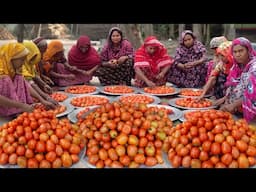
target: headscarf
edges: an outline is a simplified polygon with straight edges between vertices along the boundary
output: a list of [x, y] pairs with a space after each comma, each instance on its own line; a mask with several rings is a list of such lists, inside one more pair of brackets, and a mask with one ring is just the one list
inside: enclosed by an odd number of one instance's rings
[[[135, 57], [135, 61], [134, 68], [139, 67], [147, 67], [151, 68], [152, 72], [155, 74], [157, 74], [158, 73], [160, 68], [165, 66], [170, 65], [173, 63], [173, 59], [168, 55], [167, 50], [161, 42], [157, 40], [155, 36], [150, 36], [146, 38], [143, 45], [136, 51]], [[151, 55], [147, 53], [146, 48], [148, 46], [152, 46], [157, 47], [156, 51]]]
[[12, 79], [15, 75], [15, 70], [11, 62], [12, 59], [16, 59], [21, 58], [27, 55], [29, 52], [26, 48], [25, 46], [20, 43], [7, 43], [9, 44], [2, 45], [0, 48], [0, 76], [7, 75], [11, 77]]
[[[198, 41], [196, 37], [191, 30], [187, 30], [183, 31], [179, 40], [179, 45], [177, 49], [176, 48], [175, 61], [180, 62], [179, 60], [183, 57], [181, 56], [186, 56], [188, 52], [193, 55], [194, 59], [198, 59], [198, 55], [201, 53], [204, 54], [206, 53], [206, 49], [204, 45], [200, 42]], [[190, 47], [189, 48], [184, 45], [184, 38], [186, 34], [190, 34], [194, 40], [194, 42], [192, 46]]]
[[57, 53], [61, 51], [64, 51], [63, 43], [61, 41], [57, 40], [52, 40], [48, 45], [47, 49], [43, 56], [43, 60], [46, 61], [52, 60], [50, 59]]
[[[226, 86], [234, 86], [238, 84], [239, 82], [238, 78], [241, 76], [242, 72], [248, 68], [251, 64], [252, 63], [254, 63], [256, 59], [256, 57], [255, 59], [256, 53], [252, 47], [252, 46], [249, 40], [243, 37], [238, 37], [240, 38], [237, 38], [232, 41], [231, 52], [234, 59], [233, 60], [233, 67], [232, 67], [230, 72], [227, 78]], [[235, 45], [240, 45], [247, 48], [249, 55], [249, 60], [248, 64], [247, 64], [241, 68], [240, 68], [238, 63], [236, 61], [233, 55], [233, 49]]]
[[226, 41], [229, 41], [225, 38], [227, 37], [221, 36], [217, 37], [213, 37], [210, 42], [210, 48], [213, 49], [219, 47], [219, 45]]
[[[123, 36], [121, 29], [117, 28], [119, 27], [114, 27], [112, 28], [111, 28], [108, 35], [107, 42], [103, 49], [101, 53], [101, 59], [104, 61], [108, 61], [111, 59], [117, 59], [121, 57], [122, 56], [128, 56], [133, 57], [134, 50], [131, 44], [128, 40], [124, 39]], [[119, 32], [121, 36], [121, 40], [118, 47], [114, 47], [113, 44], [112, 39], [111, 41], [111, 36], [114, 31], [118, 31], [118, 34]]]
[[[81, 37], [77, 40], [77, 44], [72, 46], [72, 47], [68, 54], [68, 60], [69, 64], [76, 66], [80, 66], [84, 68], [83, 69], [87, 70], [91, 69], [97, 65], [100, 64], [101, 61], [99, 56], [97, 52], [94, 47], [91, 46], [90, 40], [88, 36], [79, 36]], [[88, 45], [88, 49], [85, 53], [81, 52], [80, 47]]]
[[[31, 78], [35, 77], [36, 73], [36, 66], [39, 62], [41, 59], [41, 54], [37, 46], [31, 41], [24, 41], [23, 44], [29, 51], [29, 53], [26, 58], [25, 63], [24, 63], [22, 71], [22, 75], [27, 78]], [[34, 57], [34, 58], [32, 61], [31, 59]]]
[[219, 54], [224, 56], [228, 61], [228, 62], [224, 64], [225, 72], [227, 74], [229, 74], [230, 68], [232, 67], [233, 63], [233, 59], [231, 51], [231, 47], [232, 43], [231, 41], [224, 41], [224, 42], [220, 44], [216, 50], [216, 54]]

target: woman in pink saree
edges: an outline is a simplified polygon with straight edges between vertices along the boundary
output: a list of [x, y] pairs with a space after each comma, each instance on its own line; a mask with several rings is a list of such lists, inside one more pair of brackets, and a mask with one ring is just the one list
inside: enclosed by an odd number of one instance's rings
[[20, 43], [10, 43], [4, 45], [0, 47], [0, 116], [12, 116], [25, 111], [29, 112], [33, 110], [33, 106], [31, 105], [33, 102], [31, 95], [36, 98], [43, 104], [51, 108], [55, 108], [52, 104], [43, 99], [40, 95], [38, 95], [32, 87], [27, 82], [22, 75], [22, 66], [29, 52], [25, 47], [25, 46]]
[[74, 66], [79, 69], [84, 71], [87, 75], [80, 75], [83, 79], [84, 83], [89, 83], [89, 82], [92, 78], [95, 71], [97, 70], [101, 63], [101, 61], [100, 57], [94, 47], [91, 46], [90, 40], [88, 36], [79, 36], [81, 37], [77, 40], [77, 44], [73, 46], [72, 47], [68, 54], [68, 63], [72, 66]]
[[233, 66], [227, 78], [226, 86], [228, 87], [225, 97], [224, 97], [217, 101], [218, 103], [224, 102], [224, 104], [219, 108], [224, 111], [228, 111], [232, 113], [242, 112], [245, 119], [249, 122], [256, 119], [256, 114], [256, 59], [256, 55], [249, 40], [243, 37], [240, 37], [233, 40], [231, 49], [234, 60], [233, 61]]

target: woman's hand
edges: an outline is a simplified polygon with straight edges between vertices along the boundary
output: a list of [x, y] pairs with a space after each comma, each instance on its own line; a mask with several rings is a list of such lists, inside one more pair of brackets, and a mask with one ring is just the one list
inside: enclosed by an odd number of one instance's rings
[[224, 103], [226, 99], [226, 97], [223, 97], [213, 102], [214, 107], [215, 106], [218, 106]]
[[55, 109], [57, 106], [54, 104], [48, 101], [44, 100], [40, 102], [47, 108], [45, 109]]
[[43, 88], [44, 91], [49, 94], [52, 94], [53, 90], [52, 89], [49, 85], [45, 84]]
[[54, 85], [54, 82], [49, 78], [50, 77], [44, 76], [42, 77], [45, 82], [50, 85]]
[[237, 108], [235, 104], [231, 103], [233, 104], [226, 104], [221, 106], [220, 109], [220, 110], [229, 112], [233, 114], [236, 112], [237, 112]]
[[162, 72], [160, 72], [156, 77], [156, 79], [162, 79], [163, 78], [165, 74]]
[[36, 105], [31, 104], [33, 105], [29, 105], [24, 103], [21, 108], [23, 112], [32, 112], [34, 110], [34, 106]]
[[76, 79], [75, 78], [75, 75], [74, 74], [73, 74], [66, 75], [66, 78], [72, 80]]
[[60, 105], [59, 104], [58, 101], [54, 100], [52, 97], [48, 96], [46, 99], [47, 101], [55, 105], [56, 106]]
[[149, 80], [146, 82], [146, 83], [148, 87], [155, 87], [156, 85], [156, 84]]
[[128, 58], [128, 56], [121, 56], [117, 61], [118, 64], [121, 64], [125, 62]]
[[109, 66], [109, 67], [114, 68], [116, 68], [118, 65], [118, 60], [114, 59], [112, 59], [108, 62]]

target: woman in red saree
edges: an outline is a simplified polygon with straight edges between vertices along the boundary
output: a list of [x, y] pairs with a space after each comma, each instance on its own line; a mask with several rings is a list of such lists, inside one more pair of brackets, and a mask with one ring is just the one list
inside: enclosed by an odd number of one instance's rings
[[74, 66], [69, 65], [66, 58], [65, 59], [63, 43], [61, 41], [57, 40], [52, 40], [48, 45], [46, 52], [44, 54], [43, 59], [44, 65], [43, 63], [44, 72], [46, 75], [50, 77], [57, 86], [68, 86], [73, 85], [82, 84], [86, 83], [87, 77], [86, 78], [87, 74], [88, 73], [83, 70], [81, 70]]
[[82, 70], [88, 75], [83, 76], [84, 82], [87, 83], [92, 79], [93, 75], [93, 74], [97, 69], [101, 63], [100, 57], [94, 47], [91, 46], [90, 40], [88, 36], [79, 36], [81, 37], [77, 40], [77, 44], [73, 46], [72, 47], [68, 54], [68, 63], [72, 66], [74, 66], [81, 70]]
[[135, 72], [135, 84], [137, 87], [156, 86], [165, 85], [165, 84], [167, 80], [167, 73], [169, 69], [173, 62], [173, 59], [168, 55], [167, 50], [162, 43], [157, 40], [155, 36], [150, 36], [145, 39], [145, 40], [143, 45], [136, 51], [135, 56], [135, 62], [134, 66]]

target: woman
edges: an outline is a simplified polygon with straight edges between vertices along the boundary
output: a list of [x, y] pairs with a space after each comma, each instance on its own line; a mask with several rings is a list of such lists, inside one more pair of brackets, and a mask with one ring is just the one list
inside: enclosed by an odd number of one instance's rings
[[226, 87], [224, 85], [226, 81], [227, 76], [229, 73], [233, 63], [233, 60], [231, 52], [231, 48], [232, 42], [230, 41], [224, 41], [216, 50], [216, 56], [219, 57], [219, 61], [218, 63], [212, 71], [208, 80], [206, 84], [203, 89], [203, 93], [201, 94], [200, 98], [203, 98], [207, 92], [213, 88], [213, 92], [216, 99], [223, 98], [221, 97], [225, 96]]
[[[37, 71], [39, 74], [42, 80], [48, 84], [49, 85], [54, 85], [54, 83], [50, 78], [43, 74], [43, 64], [42, 60], [43, 58], [43, 54], [46, 52], [48, 44], [47, 43], [46, 39], [43, 38], [43, 37], [39, 37], [32, 40], [36, 45], [38, 48], [41, 54], [41, 58], [37, 65], [36, 66]], [[46, 91], [47, 93], [47, 90]]]
[[25, 111], [29, 112], [33, 110], [33, 106], [31, 104], [33, 103], [32, 96], [39, 100], [43, 104], [47, 107], [54, 108], [55, 106], [42, 98], [41, 96], [37, 94], [35, 90], [27, 83], [22, 75], [22, 66], [29, 52], [25, 47], [25, 46], [20, 43], [9, 43], [0, 47], [0, 116], [12, 116]]
[[[36, 67], [39, 62], [41, 59], [41, 54], [39, 50], [35, 44], [31, 41], [24, 41], [23, 44], [28, 50], [29, 52], [22, 67], [22, 73], [24, 77], [30, 84], [38, 93], [41, 96], [46, 100], [47, 100], [55, 105], [59, 104], [54, 100], [47, 94], [45, 93], [52, 93], [52, 91], [51, 87], [43, 81], [37, 73], [36, 71]], [[42, 87], [42, 91], [41, 89]]]
[[233, 66], [227, 78], [226, 86], [228, 86], [226, 96], [218, 100], [217, 104], [225, 102], [220, 108], [222, 110], [232, 112], [230, 113], [242, 112], [245, 119], [249, 122], [256, 118], [256, 83], [255, 79], [256, 75], [256, 61], [255, 52], [253, 49], [249, 40], [243, 37], [240, 37], [233, 40], [231, 49], [233, 58]]
[[89, 82], [92, 78], [94, 73], [98, 68], [101, 63], [100, 57], [94, 47], [91, 46], [90, 40], [88, 36], [79, 36], [81, 37], [77, 40], [77, 44], [73, 46], [72, 47], [68, 54], [68, 63], [72, 66], [74, 66], [82, 70], [87, 74], [85, 75], [81, 74], [77, 74], [83, 81], [84, 82], [88, 84]]
[[173, 59], [167, 54], [167, 50], [162, 43], [157, 40], [155, 36], [151, 36], [146, 38], [143, 45], [136, 51], [135, 56], [135, 62], [134, 66], [135, 72], [135, 85], [138, 87], [144, 87], [148, 86], [148, 87], [164, 85], [166, 84], [167, 77], [167, 73], [170, 67], [173, 62]]
[[213, 50], [214, 54], [213, 59], [208, 62], [207, 65], [207, 69], [208, 67], [207, 71], [206, 82], [207, 82], [210, 76], [212, 71], [215, 67], [219, 61], [219, 59], [216, 54], [216, 51], [220, 44], [222, 44], [224, 42], [229, 41], [225, 38], [227, 37], [221, 36], [217, 36], [219, 37], [215, 37], [211, 39], [210, 44], [210, 49]]
[[97, 75], [102, 86], [103, 85], [115, 85], [122, 84], [131, 85], [131, 81], [134, 76], [133, 61], [133, 54], [134, 54], [132, 45], [131, 44], [128, 40], [124, 39], [122, 31], [118, 28], [117, 27], [113, 27], [110, 31], [108, 36], [108, 40], [101, 53], [102, 66], [96, 71], [96, 77]]
[[168, 81], [175, 84], [179, 87], [199, 88], [203, 86], [205, 82], [207, 67], [205, 63], [206, 59], [206, 48], [202, 43], [198, 41], [192, 31], [188, 30], [181, 33], [180, 44], [176, 50], [175, 59], [174, 57], [175, 62], [174, 63], [169, 70]]
[[81, 70], [74, 66], [72, 66], [68, 64], [64, 54], [64, 49], [63, 44], [61, 41], [57, 40], [52, 40], [48, 45], [46, 52], [44, 54], [43, 60], [44, 64], [43, 65], [44, 73], [53, 80], [54, 83], [58, 86], [67, 86], [80, 84], [84, 84], [85, 83], [82, 78], [81, 80], [81, 75], [87, 75], [86, 71]]

